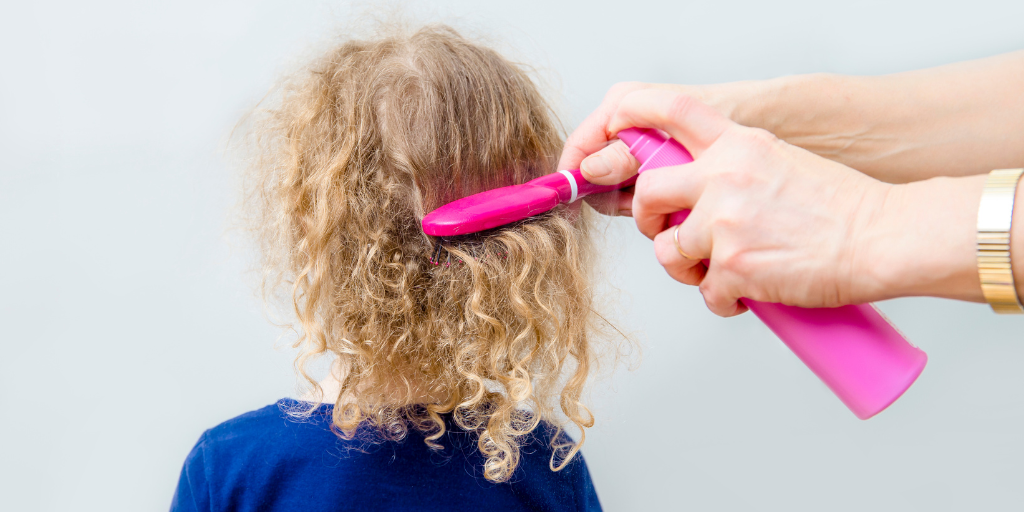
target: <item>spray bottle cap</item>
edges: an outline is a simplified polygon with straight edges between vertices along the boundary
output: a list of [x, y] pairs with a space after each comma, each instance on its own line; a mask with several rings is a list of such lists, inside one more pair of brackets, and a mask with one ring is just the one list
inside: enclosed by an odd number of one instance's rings
[[648, 160], [667, 140], [654, 130], [635, 128], [628, 128], [618, 132], [617, 137], [629, 146], [631, 152], [639, 161], [644, 162]]

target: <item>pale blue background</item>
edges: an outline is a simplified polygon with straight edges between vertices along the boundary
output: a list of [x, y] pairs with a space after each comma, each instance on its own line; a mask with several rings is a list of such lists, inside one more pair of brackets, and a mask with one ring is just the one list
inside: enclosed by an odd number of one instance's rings
[[[226, 220], [235, 196], [223, 145], [233, 124], [292, 63], [349, 21], [351, 4], [314, 2], [58, 2], [7, 2], [0, 10], [0, 424], [0, 511], [138, 511], [167, 509], [184, 455], [206, 427], [293, 393], [290, 350], [274, 348], [279, 332], [266, 322], [252, 293], [245, 246], [229, 244]], [[584, 450], [606, 510], [796, 511], [1023, 510], [1024, 501], [1024, 318], [996, 317], [983, 306], [924, 299], [891, 301], [880, 306], [932, 359], [921, 379], [894, 407], [866, 423], [856, 419], [751, 315], [725, 321], [706, 312], [698, 292], [670, 281], [656, 264], [648, 243], [623, 219], [613, 224], [606, 247], [622, 296], [616, 319], [638, 334], [644, 357], [635, 371], [618, 370], [592, 393], [597, 419]], [[920, 68], [1024, 48], [1024, 1], [760, 2], [493, 2], [451, 1], [407, 9], [421, 19], [444, 19], [508, 45], [510, 54], [541, 68], [570, 127], [584, 117], [614, 82], [625, 80], [704, 83], [820, 71], [871, 75]], [[655, 54], [636, 52], [639, 43], [661, 47]]]

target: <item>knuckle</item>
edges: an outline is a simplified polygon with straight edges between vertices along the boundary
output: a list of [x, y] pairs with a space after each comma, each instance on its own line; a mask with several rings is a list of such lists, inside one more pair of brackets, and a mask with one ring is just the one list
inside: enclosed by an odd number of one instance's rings
[[721, 316], [728, 316], [727, 310], [729, 302], [725, 296], [718, 287], [707, 284], [707, 278], [701, 284], [699, 288], [707, 306], [714, 314]]
[[713, 279], [709, 279], [705, 278], [698, 286], [699, 291], [704, 298], [709, 304], [713, 302], [716, 293], [716, 289], [713, 283]]
[[772, 133], [764, 129], [758, 128], [742, 127], [743, 133], [744, 143], [748, 150], [758, 155], [766, 153], [773, 150], [779, 143], [779, 139]]
[[715, 314], [719, 314], [720, 305], [718, 299], [713, 291], [708, 289], [701, 285], [699, 288], [706, 304], [709, 309]]
[[619, 82], [612, 85], [607, 94], [606, 97], [611, 98], [621, 97], [622, 95], [640, 88], [643, 86], [643, 82], [633, 81], [627, 81], [623, 82]]
[[720, 169], [717, 173], [717, 179], [723, 183], [733, 188], [748, 188], [754, 183], [755, 179], [754, 173], [749, 170], [745, 167], [733, 166]]
[[672, 99], [666, 114], [670, 120], [685, 119], [697, 100], [688, 94], [678, 93]]
[[733, 250], [724, 252], [716, 259], [716, 263], [722, 271], [738, 276], [750, 276], [751, 264], [750, 258], [746, 252]]
[[710, 224], [713, 233], [716, 233], [719, 237], [723, 233], [727, 233], [734, 232], [743, 227], [744, 223], [744, 219], [740, 213], [730, 209], [722, 208], [714, 217], [709, 224]]

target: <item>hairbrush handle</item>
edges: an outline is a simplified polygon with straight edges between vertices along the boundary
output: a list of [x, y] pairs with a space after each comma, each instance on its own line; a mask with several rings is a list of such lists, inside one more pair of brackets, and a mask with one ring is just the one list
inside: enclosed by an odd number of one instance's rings
[[560, 171], [536, 178], [526, 183], [493, 189], [470, 195], [445, 204], [425, 215], [421, 223], [424, 233], [432, 236], [447, 237], [471, 234], [506, 225], [547, 212], [561, 204], [570, 203], [591, 194], [614, 191], [632, 184], [636, 177], [616, 185], [595, 185], [586, 181], [579, 169]]
[[615, 191], [631, 185], [636, 181], [636, 175], [625, 182], [614, 185], [598, 185], [588, 182], [583, 176], [579, 169], [563, 170], [536, 178], [523, 185], [530, 186], [538, 186], [557, 191], [559, 203], [570, 203], [587, 196], [593, 194]]
[[[833, 308], [804, 308], [755, 301], [745, 298], [741, 301], [778, 336], [839, 398], [859, 419], [867, 419], [882, 411], [902, 395], [922, 372], [927, 361], [927, 355], [911, 343], [871, 304], [849, 305]], [[639, 172], [655, 168], [690, 163], [694, 159], [683, 146], [655, 130], [630, 128], [619, 132], [618, 137], [628, 145], [632, 154], [642, 163]], [[682, 223], [689, 214], [689, 209], [671, 214], [668, 222], [673, 226]]]

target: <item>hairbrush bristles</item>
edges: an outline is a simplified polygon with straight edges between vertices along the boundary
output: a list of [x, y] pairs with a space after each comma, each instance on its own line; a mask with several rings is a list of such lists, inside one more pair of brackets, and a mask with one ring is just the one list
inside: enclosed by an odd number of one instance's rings
[[[501, 250], [486, 252], [485, 246], [487, 241], [499, 233], [509, 229], [516, 229], [528, 223], [554, 215], [557, 212], [546, 212], [539, 215], [525, 219], [489, 230], [462, 235], [447, 237], [435, 237], [435, 244], [429, 259], [430, 264], [449, 268], [453, 265], [464, 264], [468, 263], [462, 258], [469, 258], [482, 263], [489, 261], [489, 255], [494, 259], [501, 258], [502, 261], [507, 261], [510, 253], [506, 250]], [[465, 256], [452, 258], [452, 249]], [[442, 258], [442, 251], [448, 254]]]
[[440, 260], [440, 255], [443, 248], [441, 239], [437, 240], [433, 253], [430, 259], [430, 263], [434, 265], [438, 265]]

